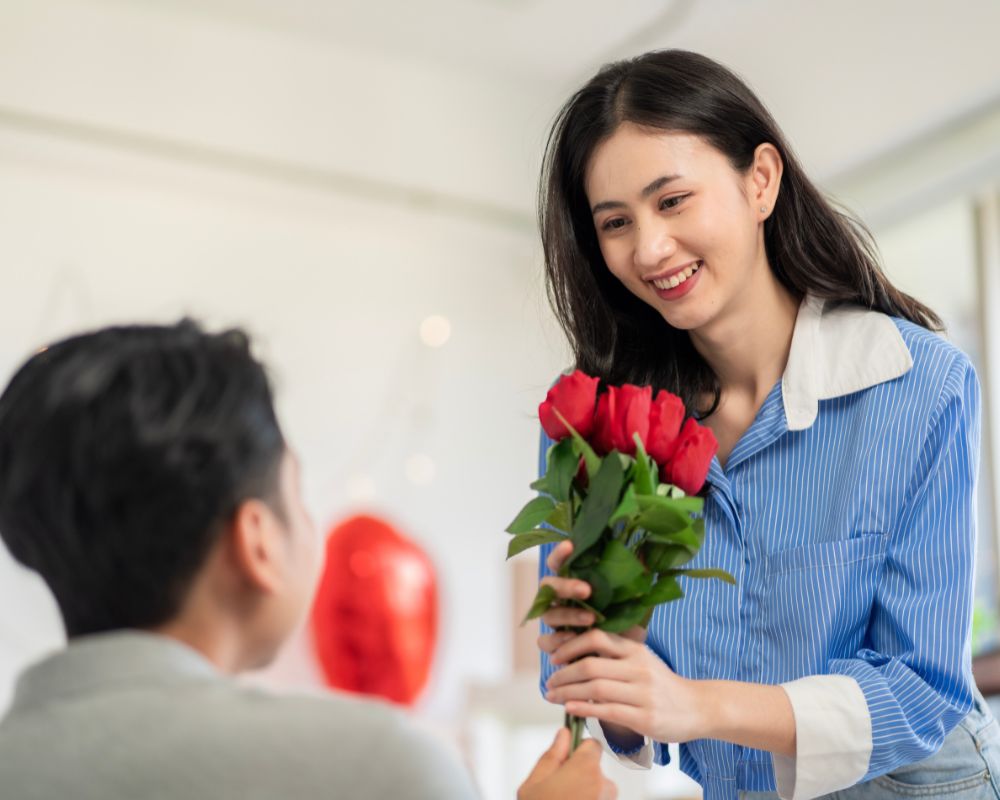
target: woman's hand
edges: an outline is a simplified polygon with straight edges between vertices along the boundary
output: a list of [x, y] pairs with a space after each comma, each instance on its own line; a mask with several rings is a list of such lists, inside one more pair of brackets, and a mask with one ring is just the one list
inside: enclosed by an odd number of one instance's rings
[[[554, 631], [550, 633], [541, 635], [538, 640], [539, 648], [550, 655], [561, 645], [578, 635], [578, 631], [560, 631], [559, 628], [586, 628], [594, 624], [595, 618], [592, 612], [572, 606], [550, 608], [540, 619]], [[552, 586], [559, 598], [565, 600], [585, 600], [591, 596], [591, 586], [582, 580], [557, 576], [560, 568], [573, 551], [573, 543], [567, 540], [559, 543], [549, 554], [545, 564], [553, 574], [544, 578], [540, 583]], [[635, 626], [622, 634], [626, 637], [638, 642], [645, 642], [646, 628]]]
[[678, 676], [660, 658], [641, 643], [630, 638], [594, 629], [563, 641], [551, 654], [551, 663], [562, 666], [548, 680], [546, 697], [551, 702], [564, 704], [568, 714], [599, 719], [605, 727], [620, 726], [662, 742], [685, 742], [705, 735], [707, 707], [698, 682]]
[[[674, 673], [657, 655], [644, 646], [646, 630], [637, 626], [618, 636], [594, 629], [585, 632], [559, 631], [539, 636], [539, 645], [559, 669], [549, 678], [547, 700], [565, 705], [567, 712], [575, 716], [598, 718], [609, 740], [630, 747], [638, 733], [663, 742], [683, 742], [698, 738], [714, 738], [791, 757], [796, 755], [796, 726], [790, 699], [782, 687], [729, 681], [687, 679]], [[551, 626], [585, 627], [594, 623], [593, 614], [582, 609], [552, 608], [541, 619]], [[551, 584], [561, 599], [585, 599], [590, 596], [590, 587], [585, 581], [549, 575], [542, 582]], [[546, 565], [556, 573], [572, 551], [572, 543], [566, 541], [552, 549]]]
[[[552, 608], [542, 616], [542, 621], [555, 630], [551, 633], [541, 635], [538, 640], [539, 648], [551, 656], [557, 649], [579, 635], [578, 631], [558, 630], [565, 627], [586, 628], [596, 621], [592, 612], [570, 606]], [[584, 581], [570, 578], [558, 577], [557, 573], [573, 550], [573, 543], [565, 540], [552, 549], [545, 564], [554, 575], [545, 577], [541, 583], [551, 585], [559, 598], [566, 600], [585, 600], [590, 596], [591, 586]], [[636, 732], [626, 727], [603, 721], [602, 726], [608, 739], [628, 749], [641, 744]], [[624, 637], [639, 643], [645, 642], [646, 628], [635, 626], [622, 633]]]

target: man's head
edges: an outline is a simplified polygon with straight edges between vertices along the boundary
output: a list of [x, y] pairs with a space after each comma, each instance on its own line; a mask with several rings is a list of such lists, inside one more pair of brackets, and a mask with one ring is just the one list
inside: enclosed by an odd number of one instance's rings
[[290, 630], [309, 595], [315, 570], [311, 526], [299, 499], [296, 462], [287, 450], [274, 410], [265, 369], [251, 356], [248, 339], [240, 330], [208, 335], [191, 321], [171, 326], [112, 327], [64, 340], [37, 353], [20, 368], [0, 398], [0, 533], [15, 559], [40, 573], [54, 594], [70, 637], [124, 628], [159, 629], [196, 610], [248, 629], [254, 642], [251, 662], [266, 661]]

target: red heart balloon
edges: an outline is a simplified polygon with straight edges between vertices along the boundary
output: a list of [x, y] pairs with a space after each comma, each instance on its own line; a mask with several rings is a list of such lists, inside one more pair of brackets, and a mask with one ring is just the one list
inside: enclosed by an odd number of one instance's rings
[[317, 656], [327, 683], [332, 687], [356, 693], [379, 696], [401, 704], [413, 704], [428, 681], [438, 631], [437, 583], [433, 566], [422, 549], [380, 519], [363, 515], [351, 518], [333, 527], [327, 540], [326, 561], [315, 598], [311, 621]]

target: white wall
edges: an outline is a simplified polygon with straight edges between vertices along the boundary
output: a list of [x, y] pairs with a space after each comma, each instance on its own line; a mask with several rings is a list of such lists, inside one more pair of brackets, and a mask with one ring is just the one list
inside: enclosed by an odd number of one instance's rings
[[425, 192], [433, 191], [502, 209], [530, 207], [536, 155], [545, 120], [555, 111], [535, 96], [528, 85], [347, 48], [171, 9], [169, 4], [78, 0], [5, 0], [0, 10], [0, 110], [93, 126], [128, 135], [219, 150], [228, 155], [251, 156]]

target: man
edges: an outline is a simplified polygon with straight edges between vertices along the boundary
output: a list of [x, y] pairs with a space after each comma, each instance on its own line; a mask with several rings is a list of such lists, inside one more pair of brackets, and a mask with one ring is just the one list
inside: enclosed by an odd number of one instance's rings
[[[270, 662], [309, 604], [319, 567], [317, 535], [300, 498], [298, 463], [286, 444], [274, 412], [268, 379], [240, 331], [211, 335], [185, 320], [174, 326], [112, 327], [62, 341], [36, 354], [18, 371], [0, 399], [0, 534], [16, 560], [40, 573], [56, 597], [68, 635], [69, 647], [26, 671], [19, 680], [12, 707], [0, 725], [0, 784], [5, 800], [70, 797], [80, 799], [151, 798], [470, 798], [476, 795], [469, 777], [451, 753], [416, 732], [401, 714], [386, 705], [333, 696], [278, 695], [239, 686], [228, 677]], [[592, 742], [568, 759], [566, 733], [561, 733], [518, 793], [521, 799], [613, 797], [615, 788], [600, 775], [598, 748]]]

